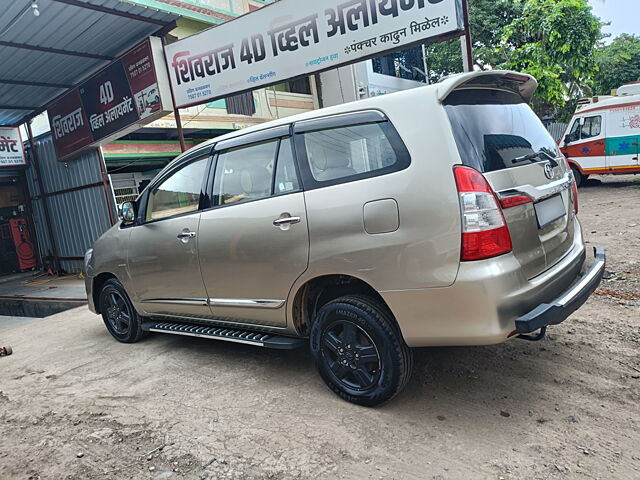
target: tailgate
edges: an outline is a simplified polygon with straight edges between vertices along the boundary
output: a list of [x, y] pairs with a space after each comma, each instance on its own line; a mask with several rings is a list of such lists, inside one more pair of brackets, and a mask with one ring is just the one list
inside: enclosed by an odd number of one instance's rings
[[550, 268], [564, 256], [572, 245], [575, 220], [571, 190], [571, 174], [554, 141], [535, 114], [519, 95], [505, 90], [477, 89], [465, 89], [452, 92], [444, 102], [451, 124], [462, 163], [482, 172], [494, 191], [502, 198], [518, 196], [529, 200], [507, 208], [503, 211], [511, 236], [514, 254], [520, 263], [527, 278], [532, 278]]

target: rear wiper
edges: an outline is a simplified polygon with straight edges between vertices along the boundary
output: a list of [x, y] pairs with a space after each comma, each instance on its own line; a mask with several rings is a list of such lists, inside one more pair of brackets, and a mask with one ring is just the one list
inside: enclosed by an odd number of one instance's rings
[[543, 149], [542, 150], [514, 158], [511, 163], [518, 163], [524, 161], [529, 161], [534, 162], [542, 156], [546, 157], [554, 168], [558, 166], [558, 162], [557, 162], [556, 158]]

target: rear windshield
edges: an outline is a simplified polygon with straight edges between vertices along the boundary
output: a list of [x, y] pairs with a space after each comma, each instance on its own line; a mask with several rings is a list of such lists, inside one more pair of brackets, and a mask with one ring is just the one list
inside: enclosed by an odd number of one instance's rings
[[[512, 161], [534, 152], [545, 151], [555, 157], [558, 155], [555, 142], [531, 108], [516, 94], [495, 90], [459, 90], [452, 93], [447, 99], [445, 104], [460, 155], [464, 164], [483, 172], [489, 172], [527, 164], [530, 160]], [[544, 156], [535, 160], [546, 160]]]

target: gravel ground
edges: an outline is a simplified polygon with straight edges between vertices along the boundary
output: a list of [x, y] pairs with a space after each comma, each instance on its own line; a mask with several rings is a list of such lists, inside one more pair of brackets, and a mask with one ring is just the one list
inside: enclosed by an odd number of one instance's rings
[[159, 334], [133, 346], [113, 342], [99, 319], [82, 307], [4, 333], [0, 343], [13, 345], [14, 355], [0, 358], [0, 479], [282, 479], [530, 479], [567, 478], [640, 479], [640, 185], [631, 176], [590, 181], [581, 191], [581, 217], [589, 244], [606, 246], [608, 257], [607, 279], [587, 304], [540, 342], [511, 341], [501, 345], [478, 348], [434, 348], [417, 350], [415, 372], [405, 392], [390, 403], [373, 410], [346, 404], [327, 390], [314, 369], [308, 351], [284, 352]]

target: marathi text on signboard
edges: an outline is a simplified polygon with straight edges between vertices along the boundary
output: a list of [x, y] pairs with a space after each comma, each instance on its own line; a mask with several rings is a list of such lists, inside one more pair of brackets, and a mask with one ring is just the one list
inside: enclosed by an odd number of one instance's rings
[[229, 22], [166, 46], [165, 51], [176, 104], [180, 107], [192, 105], [346, 64], [433, 38], [464, 31], [460, 0], [324, 0], [315, 2], [296, 0], [283, 0]]
[[158, 38], [151, 38], [120, 58], [48, 107], [48, 111], [52, 134], [58, 159], [64, 159], [85, 148], [106, 142], [115, 135], [129, 128], [138, 128], [142, 125], [162, 116], [172, 110], [168, 89], [165, 66], [161, 54], [162, 48]]
[[20, 132], [18, 128], [0, 128], [0, 167], [9, 167], [26, 165], [26, 157], [25, 157], [23, 144]]

